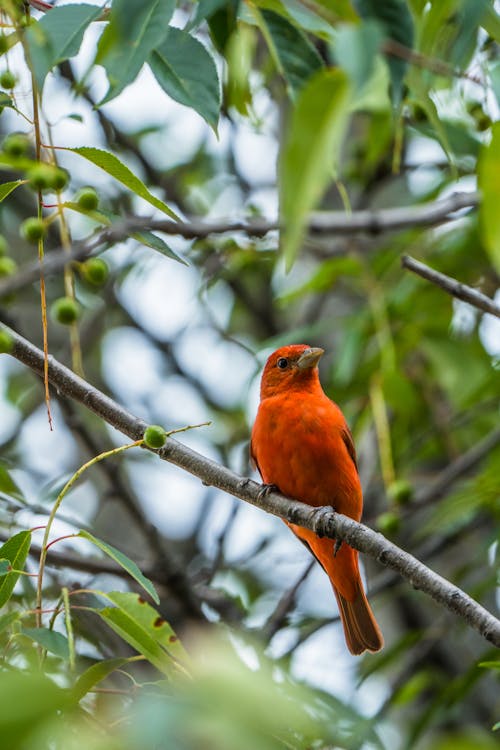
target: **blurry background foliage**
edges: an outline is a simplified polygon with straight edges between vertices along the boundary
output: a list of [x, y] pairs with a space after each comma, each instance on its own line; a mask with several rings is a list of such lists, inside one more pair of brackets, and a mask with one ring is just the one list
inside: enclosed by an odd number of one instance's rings
[[[120, 0], [79, 4], [62, 2], [41, 12], [16, 0], [1, 0], [1, 283], [9, 282], [41, 253], [70, 248], [74, 240], [92, 241], [95, 232], [134, 216], [194, 223], [191, 237], [145, 229], [124, 241], [99, 244], [91, 258], [46, 277], [49, 352], [143, 419], [171, 429], [212, 421], [181, 436], [190, 446], [243, 474], [248, 474], [248, 437], [258, 398], [258, 373], [267, 354], [280, 343], [304, 342], [326, 348], [320, 374], [327, 393], [342, 405], [355, 434], [366, 501], [364, 519], [495, 612], [500, 480], [499, 382], [500, 328], [496, 321], [401, 268], [400, 256], [406, 252], [498, 300], [500, 260], [500, 16], [490, 0], [245, 0]], [[0, 737], [7, 748], [143, 748], [375, 748], [480, 750], [498, 746], [498, 657], [474, 631], [369, 559], [364, 559], [372, 601], [387, 642], [381, 654], [355, 659], [346, 652], [327, 579], [279, 521], [220, 493], [137, 447], [91, 466], [63, 500], [50, 539], [74, 535], [49, 547], [41, 594], [43, 613], [34, 613], [43, 527], [63, 485], [82, 464], [125, 440], [83, 408], [52, 393], [54, 431], [50, 432], [41, 381], [6, 354], [1, 357], [0, 574]], [[455, 213], [438, 226], [352, 234], [309, 234], [306, 221], [312, 208], [345, 212], [424, 204], [479, 187], [484, 192], [480, 208]], [[1, 297], [1, 319], [42, 347], [40, 281]], [[285, 229], [253, 237], [241, 230], [199, 235], [198, 222], [278, 218]]]

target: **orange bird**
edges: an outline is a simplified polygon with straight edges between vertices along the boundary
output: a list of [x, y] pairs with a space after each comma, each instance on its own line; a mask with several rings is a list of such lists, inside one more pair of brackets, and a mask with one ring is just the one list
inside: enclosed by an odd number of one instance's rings
[[[274, 485], [285, 495], [313, 506], [331, 506], [338, 512], [359, 521], [362, 513], [362, 490], [357, 469], [355, 448], [351, 434], [340, 408], [328, 398], [321, 387], [317, 364], [324, 350], [303, 345], [290, 345], [278, 349], [267, 360], [261, 380], [261, 399], [251, 438], [251, 456], [265, 484]], [[375, 653], [383, 647], [383, 638], [365, 594], [358, 566], [358, 552], [344, 543], [335, 552], [335, 540], [319, 537], [313, 532], [294, 524], [288, 523], [294, 534], [306, 545], [322, 566], [330, 579], [336, 598], [348, 648], [351, 653], [360, 654], [367, 650]]]

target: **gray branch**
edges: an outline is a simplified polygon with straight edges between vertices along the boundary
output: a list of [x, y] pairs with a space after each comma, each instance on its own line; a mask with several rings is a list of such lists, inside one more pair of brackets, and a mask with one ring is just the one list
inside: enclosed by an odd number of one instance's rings
[[[170, 437], [158, 454], [163, 459], [176, 465], [200, 479], [204, 484], [216, 487], [267, 512], [309, 529], [321, 536], [343, 540], [354, 548], [376, 559], [383, 565], [396, 571], [418, 589], [431, 596], [434, 600], [462, 618], [487, 640], [500, 648], [500, 621], [463, 591], [430, 569], [414, 557], [366, 526], [335, 512], [330, 508], [314, 508], [304, 503], [292, 500], [276, 492], [263, 493], [260, 483], [240, 476]], [[133, 440], [141, 439], [147, 424], [135, 416], [51, 357], [49, 359], [49, 380], [60, 394], [78, 401]], [[44, 363], [43, 352], [11, 329], [5, 327], [13, 339], [12, 355], [42, 376]]]
[[[87, 240], [74, 243], [70, 254], [60, 248], [46, 254], [41, 264], [37, 261], [26, 264], [17, 274], [0, 280], [0, 298], [39, 280], [41, 270], [45, 276], [58, 273], [70, 262], [87, 258], [101, 246], [108, 246], [128, 238], [140, 231], [156, 231], [173, 236], [180, 236], [186, 239], [199, 239], [231, 233], [242, 233], [250, 237], [261, 237], [280, 228], [278, 221], [259, 218], [243, 221], [229, 222], [225, 221], [209, 222], [193, 218], [187, 221], [157, 220], [145, 217], [131, 216], [119, 221], [111, 227], [107, 227]], [[315, 212], [311, 214], [308, 227], [309, 234], [317, 236], [348, 236], [361, 233], [376, 235], [385, 232], [420, 226], [435, 226], [455, 219], [457, 211], [477, 207], [480, 195], [475, 192], [453, 194], [447, 198], [423, 205], [375, 210], [359, 210], [349, 214], [343, 211]]]
[[453, 278], [439, 272], [420, 262], [408, 255], [404, 255], [401, 260], [402, 266], [434, 284], [453, 296], [464, 301], [485, 312], [500, 318], [500, 307], [492, 299], [471, 287], [464, 284]]

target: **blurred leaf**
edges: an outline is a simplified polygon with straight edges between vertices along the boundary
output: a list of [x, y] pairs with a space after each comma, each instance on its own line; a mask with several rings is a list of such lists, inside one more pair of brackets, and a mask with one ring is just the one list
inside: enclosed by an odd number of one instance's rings
[[122, 552], [117, 549], [113, 546], [99, 539], [88, 532], [80, 530], [77, 535], [91, 542], [112, 559], [125, 570], [126, 570], [133, 579], [137, 581], [144, 590], [151, 596], [155, 603], [159, 604], [159, 597], [153, 584], [149, 579], [144, 576], [136, 564]]
[[321, 71], [313, 76], [300, 92], [292, 115], [281, 156], [279, 182], [280, 186], [280, 214], [284, 229], [282, 243], [287, 269], [292, 266], [300, 246], [310, 211], [314, 208], [334, 174], [347, 123], [349, 102], [347, 77], [339, 69]]
[[19, 611], [13, 611], [11, 612], [7, 612], [0, 616], [0, 633], [8, 628], [15, 622], [20, 618], [21, 614]]
[[23, 673], [15, 671], [0, 672], [0, 729], [3, 747], [13, 750], [22, 750], [35, 747], [30, 743], [28, 745], [26, 739], [33, 734], [36, 728], [47, 722], [55, 719], [57, 713], [67, 708], [70, 702], [68, 693], [38, 671]]
[[105, 596], [117, 606], [103, 608], [97, 612], [112, 629], [159, 670], [168, 677], [172, 677], [180, 671], [185, 672], [185, 668], [181, 665], [187, 661], [187, 655], [177, 636], [169, 625], [159, 614], [155, 609], [137, 595], [132, 593], [111, 592]]
[[108, 659], [100, 661], [92, 665], [79, 676], [74, 685], [71, 691], [73, 699], [78, 702], [100, 682], [110, 675], [114, 671], [120, 668], [130, 661], [125, 657], [118, 657], [120, 658]]
[[278, 298], [278, 304], [285, 306], [296, 301], [302, 297], [309, 293], [322, 293], [332, 288], [338, 279], [345, 275], [350, 276], [356, 276], [360, 271], [362, 266], [359, 260], [353, 257], [344, 257], [340, 258], [333, 258], [323, 261], [308, 280], [296, 288], [286, 292]]
[[186, 261], [172, 250], [164, 241], [164, 240], [152, 232], [148, 231], [140, 231], [130, 235], [135, 239], [142, 244], [147, 246], [159, 252], [163, 255], [180, 263], [186, 266], [190, 265]]
[[[31, 541], [31, 531], [21, 531], [13, 536], [0, 547], [0, 558], [9, 560], [15, 570], [22, 570], [29, 552]], [[3, 607], [10, 598], [20, 574], [12, 572], [0, 579], [0, 608]]]
[[135, 79], [152, 50], [162, 43], [168, 33], [168, 24], [175, 8], [175, 0], [114, 0], [112, 5], [108, 23], [98, 43], [95, 64], [104, 65], [110, 85], [107, 93], [100, 105], [104, 104], [114, 98]]
[[203, 45], [185, 31], [170, 27], [167, 35], [163, 42], [154, 49], [149, 58], [149, 64], [159, 84], [170, 97], [181, 104], [191, 108], [203, 117], [216, 133], [221, 102], [219, 79], [214, 60]]
[[27, 503], [22, 492], [12, 478], [9, 472], [4, 465], [0, 463], [0, 495], [2, 495], [13, 498], [24, 504]]
[[236, 28], [226, 45], [227, 79], [225, 86], [225, 98], [228, 107], [233, 107], [244, 116], [249, 115], [248, 108], [252, 100], [251, 81], [252, 63], [258, 39], [256, 30], [249, 25], [241, 23]]
[[112, 153], [95, 148], [89, 147], [75, 147], [68, 150], [80, 155], [102, 169], [114, 178], [123, 184], [135, 194], [175, 220], [179, 220], [179, 217], [162, 201], [154, 196], [147, 188], [141, 180]]
[[21, 632], [48, 651], [65, 660], [69, 660], [69, 646], [68, 639], [62, 634], [44, 627], [38, 628], [23, 628]]
[[290, 93], [296, 95], [313, 74], [325, 66], [317, 50], [301, 30], [281, 16], [269, 10], [263, 10], [257, 17], [263, 31], [264, 37], [269, 45], [279, 71], [284, 77], [289, 87]]
[[12, 191], [16, 189], [19, 185], [24, 184], [25, 180], [17, 180], [13, 181], [7, 182], [0, 185], [0, 202], [4, 200]]
[[[373, 19], [379, 23], [384, 37], [398, 43], [411, 50], [413, 48], [414, 30], [412, 17], [404, 0], [385, 0], [381, 2], [377, 0], [358, 0], [357, 7], [362, 17], [366, 19]], [[403, 83], [408, 63], [398, 57], [388, 54], [387, 59], [392, 85], [392, 97], [394, 105], [398, 107], [401, 101]]]
[[481, 149], [478, 165], [478, 186], [482, 194], [479, 213], [481, 237], [485, 247], [497, 272], [500, 273], [500, 212], [498, 208], [500, 204], [500, 184], [498, 177], [500, 170], [500, 121], [492, 125], [492, 137], [490, 143]]
[[42, 16], [40, 20], [31, 24], [26, 33], [26, 37], [30, 54], [31, 67], [40, 91], [42, 91], [46, 76], [52, 68], [77, 54], [83, 41], [83, 36], [89, 24], [101, 14], [102, 10], [100, 6], [81, 3], [62, 6], [53, 8]]
[[369, 19], [359, 25], [349, 25], [341, 26], [337, 31], [334, 43], [334, 52], [336, 61], [347, 73], [355, 91], [362, 89], [372, 76], [375, 68], [375, 62], [383, 37], [379, 24]]
[[224, 6], [220, 7], [208, 15], [208, 23], [211, 39], [215, 47], [221, 54], [225, 54], [226, 46], [237, 25], [237, 21], [240, 4], [240, 0], [226, 0]]

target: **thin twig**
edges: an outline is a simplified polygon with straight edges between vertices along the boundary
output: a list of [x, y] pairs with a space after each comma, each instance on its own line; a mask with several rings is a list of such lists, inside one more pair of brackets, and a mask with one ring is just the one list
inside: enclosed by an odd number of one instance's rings
[[[317, 508], [286, 497], [276, 492], [263, 493], [259, 483], [241, 476], [169, 437], [164, 447], [157, 452], [159, 456], [199, 478], [205, 485], [216, 487], [267, 512], [311, 530], [320, 536], [342, 540], [354, 548], [376, 559], [383, 565], [396, 571], [410, 582], [414, 588], [422, 590], [443, 606], [458, 615], [487, 640], [500, 648], [500, 621], [463, 591], [430, 569], [414, 557], [368, 527], [336, 512], [330, 507]], [[50, 356], [49, 367], [49, 380], [63, 395], [78, 401], [133, 440], [141, 439], [147, 424], [132, 414]], [[43, 352], [11, 329], [6, 328], [13, 340], [12, 355], [39, 374], [43, 373]]]
[[408, 255], [404, 255], [401, 259], [402, 266], [434, 284], [453, 296], [464, 301], [485, 312], [500, 318], [500, 307], [490, 298], [475, 289], [460, 282], [453, 278], [441, 273], [418, 261], [414, 258]]

